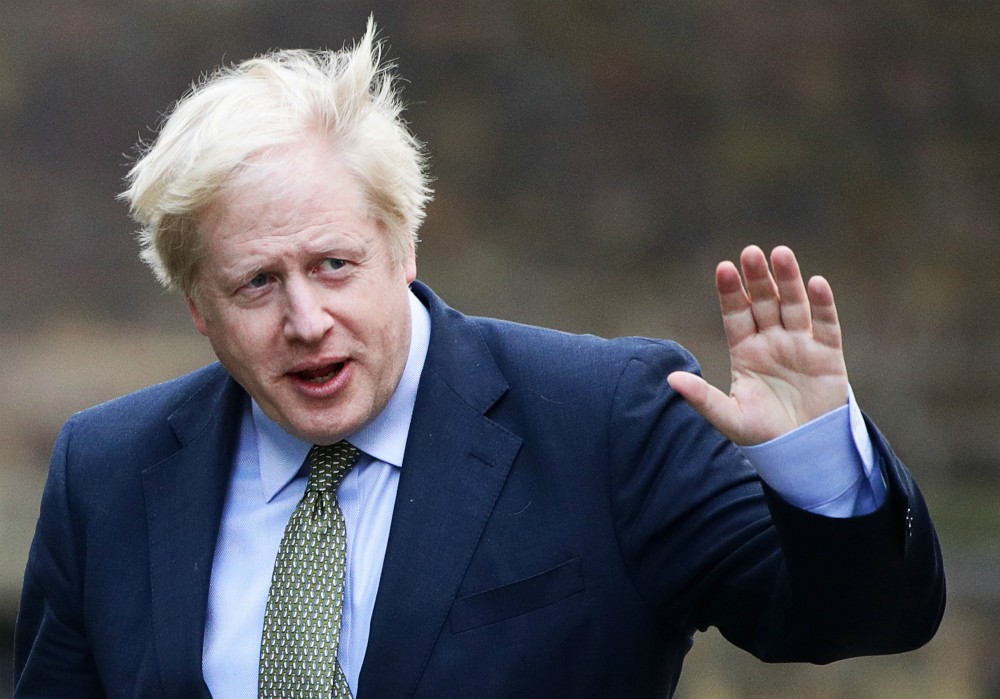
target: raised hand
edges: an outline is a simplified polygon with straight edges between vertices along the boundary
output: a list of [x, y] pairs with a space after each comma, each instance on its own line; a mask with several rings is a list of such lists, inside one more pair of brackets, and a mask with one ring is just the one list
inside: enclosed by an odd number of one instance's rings
[[764, 252], [756, 245], [744, 248], [740, 259], [745, 285], [735, 265], [728, 261], [718, 264], [715, 278], [731, 360], [732, 384], [728, 395], [689, 372], [672, 372], [667, 380], [688, 402], [731, 441], [741, 445], [754, 445], [770, 440], [847, 403], [848, 381], [842, 347], [841, 332], [831, 287], [825, 278], [814, 275], [805, 286], [794, 253], [787, 246], [776, 247], [771, 254], [771, 270]]

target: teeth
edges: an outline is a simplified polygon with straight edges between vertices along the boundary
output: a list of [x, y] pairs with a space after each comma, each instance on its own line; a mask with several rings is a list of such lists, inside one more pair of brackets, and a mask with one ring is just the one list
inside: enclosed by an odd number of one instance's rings
[[326, 383], [337, 376], [343, 368], [344, 364], [342, 361], [324, 366], [320, 366], [315, 368], [296, 372], [297, 377], [304, 382], [318, 385]]

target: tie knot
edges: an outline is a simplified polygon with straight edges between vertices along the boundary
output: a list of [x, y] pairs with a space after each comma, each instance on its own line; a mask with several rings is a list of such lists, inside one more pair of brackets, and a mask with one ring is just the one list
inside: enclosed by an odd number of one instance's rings
[[307, 485], [307, 490], [335, 492], [345, 476], [356, 463], [360, 454], [358, 448], [343, 440], [332, 445], [314, 445], [308, 454], [311, 470]]

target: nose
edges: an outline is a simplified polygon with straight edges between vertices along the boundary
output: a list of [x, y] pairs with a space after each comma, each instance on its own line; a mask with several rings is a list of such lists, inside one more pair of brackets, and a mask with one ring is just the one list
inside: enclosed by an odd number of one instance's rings
[[287, 340], [304, 343], [315, 343], [322, 339], [333, 326], [333, 318], [325, 307], [322, 290], [310, 284], [308, 280], [291, 280], [286, 282], [285, 288], [287, 300], [287, 304], [284, 322], [284, 333]]

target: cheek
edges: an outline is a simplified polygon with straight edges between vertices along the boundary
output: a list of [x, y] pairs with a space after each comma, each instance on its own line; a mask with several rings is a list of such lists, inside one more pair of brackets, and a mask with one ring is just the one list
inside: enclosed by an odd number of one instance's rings
[[382, 304], [366, 304], [364, 312], [353, 314], [350, 320], [343, 319], [341, 327], [345, 332], [353, 336], [365, 349], [365, 354], [373, 361], [369, 369], [379, 375], [387, 375], [396, 371], [400, 365], [399, 356], [405, 364], [409, 343], [409, 316], [402, 323], [397, 309], [399, 304], [383, 302]]
[[398, 306], [395, 312], [386, 318], [381, 335], [382, 348], [388, 360], [388, 365], [401, 372], [409, 352], [410, 338], [410, 320], [408, 302], [404, 297], [402, 305]]
[[253, 314], [238, 313], [214, 318], [209, 325], [209, 339], [219, 358], [227, 358], [237, 361], [247, 361], [252, 360], [256, 363], [263, 363], [275, 353], [268, 342], [270, 323], [266, 318], [253, 317]]

